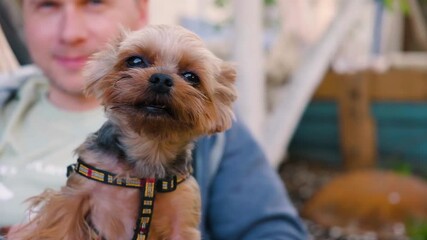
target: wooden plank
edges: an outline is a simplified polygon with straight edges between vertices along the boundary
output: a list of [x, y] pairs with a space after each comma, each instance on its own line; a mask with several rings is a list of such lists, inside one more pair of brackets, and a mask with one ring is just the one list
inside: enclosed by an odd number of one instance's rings
[[309, 126], [308, 122], [304, 128], [298, 128], [298, 129], [292, 141], [292, 144], [297, 145], [301, 145], [313, 147], [317, 146], [319, 148], [323, 147], [327, 148], [328, 147], [334, 147], [338, 149], [339, 145], [339, 134], [337, 124], [331, 123], [326, 123], [312, 122]]
[[[426, 126], [427, 120], [427, 104], [424, 102], [375, 102], [371, 104], [372, 112], [378, 124], [382, 126], [385, 125], [394, 125], [398, 128], [403, 125], [410, 125], [416, 127]], [[427, 140], [427, 134], [426, 137]]]
[[[367, 89], [369, 98], [373, 101], [427, 101], [427, 69], [399, 69], [395, 68], [383, 73], [365, 72], [365, 74], [368, 80], [368, 89]], [[314, 99], [323, 100], [337, 100], [339, 97], [340, 87], [340, 81], [343, 76], [329, 71], [325, 76], [323, 81], [317, 90], [314, 95]]]
[[240, 115], [257, 140], [262, 141], [264, 130], [264, 121], [266, 116], [265, 101], [265, 83], [263, 57], [263, 45], [262, 10], [262, 1], [233, 0], [234, 26], [233, 30], [234, 36], [233, 40], [232, 59], [236, 62], [237, 72], [237, 78], [236, 85], [238, 90], [239, 96], [236, 103], [238, 107]]
[[371, 72], [369, 75], [369, 93], [372, 100], [406, 101], [420, 101], [427, 100], [427, 70], [399, 69], [393, 69], [381, 74]]
[[338, 102], [339, 108], [340, 135], [341, 141], [341, 148], [346, 169], [350, 170], [373, 167], [376, 165], [376, 139], [374, 122], [370, 112], [370, 103], [368, 91], [368, 77], [364, 72], [352, 75], [344, 75], [340, 81], [340, 87], [341, 89]]
[[330, 70], [325, 74], [325, 75], [321, 83], [314, 94], [313, 98], [316, 100], [326, 100], [335, 101], [338, 99], [339, 87], [340, 81], [342, 80], [343, 76], [334, 72]]

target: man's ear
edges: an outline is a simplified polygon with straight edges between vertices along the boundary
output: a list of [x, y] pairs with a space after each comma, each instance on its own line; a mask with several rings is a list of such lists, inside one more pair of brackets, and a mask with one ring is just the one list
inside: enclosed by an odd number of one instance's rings
[[93, 96], [100, 99], [104, 90], [100, 81], [104, 78], [114, 69], [118, 55], [120, 45], [124, 38], [128, 35], [129, 31], [121, 28], [118, 36], [109, 43], [107, 45], [105, 49], [92, 55], [85, 67], [83, 74], [85, 78], [85, 94]]

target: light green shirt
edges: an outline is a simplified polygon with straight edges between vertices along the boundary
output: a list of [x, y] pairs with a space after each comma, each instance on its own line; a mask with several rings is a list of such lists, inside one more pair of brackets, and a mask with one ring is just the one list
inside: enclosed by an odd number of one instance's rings
[[16, 224], [25, 220], [25, 211], [28, 206], [24, 201], [30, 197], [39, 194], [47, 188], [59, 189], [66, 182], [66, 167], [76, 161], [74, 151], [86, 138], [91, 133], [97, 130], [105, 120], [102, 108], [84, 112], [68, 112], [57, 108], [47, 100], [47, 83], [43, 76], [34, 76], [21, 86], [16, 97], [0, 110], [0, 226]]

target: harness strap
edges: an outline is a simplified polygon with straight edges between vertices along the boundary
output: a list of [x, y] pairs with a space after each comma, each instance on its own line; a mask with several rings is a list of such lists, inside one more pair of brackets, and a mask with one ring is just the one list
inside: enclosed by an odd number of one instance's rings
[[148, 238], [148, 234], [151, 221], [154, 204], [155, 192], [155, 182], [152, 178], [146, 181], [144, 188], [140, 192], [141, 200], [136, 226], [132, 240], [145, 240]]
[[86, 163], [80, 158], [78, 158], [77, 163], [69, 165], [67, 168], [67, 177], [69, 177], [71, 173], [77, 173], [82, 176], [95, 181], [110, 185], [131, 188], [136, 188], [140, 189], [140, 196], [141, 200], [138, 212], [138, 216], [132, 240], [144, 240], [148, 239], [148, 234], [152, 216], [154, 204], [155, 194], [157, 192], [162, 193], [171, 192], [175, 190], [177, 186], [188, 178], [188, 175], [183, 177], [177, 178], [177, 176], [170, 176], [156, 180], [155, 178], [137, 178], [133, 177], [125, 178], [120, 178], [115, 174], [92, 166]]

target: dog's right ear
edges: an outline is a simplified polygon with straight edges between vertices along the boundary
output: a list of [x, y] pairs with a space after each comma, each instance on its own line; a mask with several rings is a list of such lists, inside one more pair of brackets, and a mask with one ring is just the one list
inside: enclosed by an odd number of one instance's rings
[[221, 65], [221, 69], [220, 74], [217, 78], [218, 84], [216, 90], [215, 89], [216, 109], [217, 114], [216, 121], [216, 126], [212, 129], [211, 133], [220, 132], [224, 131], [231, 127], [234, 118], [234, 114], [232, 108], [232, 103], [236, 100], [237, 96], [237, 92], [235, 87], [236, 75], [236, 70], [234, 64], [227, 62], [223, 62]]
[[104, 91], [105, 90], [101, 80], [107, 76], [113, 70], [116, 63], [119, 48], [121, 43], [126, 37], [129, 33], [129, 31], [121, 28], [120, 33], [117, 37], [107, 44], [105, 49], [92, 55], [90, 59], [86, 65], [83, 73], [85, 78], [85, 86], [84, 90], [85, 94], [90, 96], [94, 96], [99, 99], [101, 99]]

